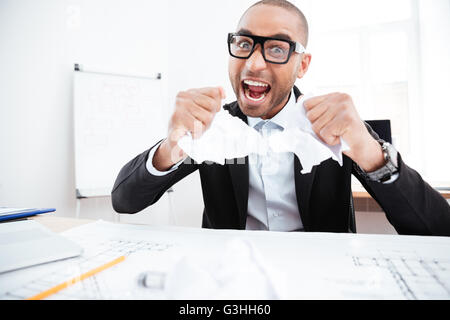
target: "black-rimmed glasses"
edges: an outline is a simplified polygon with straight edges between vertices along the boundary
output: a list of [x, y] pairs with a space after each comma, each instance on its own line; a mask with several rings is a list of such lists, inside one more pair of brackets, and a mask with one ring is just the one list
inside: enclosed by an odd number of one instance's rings
[[243, 59], [247, 59], [252, 55], [255, 50], [256, 44], [260, 43], [262, 50], [261, 50], [264, 60], [267, 62], [277, 64], [286, 64], [289, 60], [293, 52], [296, 52], [300, 54], [305, 52], [303, 45], [298, 42], [287, 40], [268, 37], [257, 36], [244, 34], [228, 33], [228, 46], [230, 55], [236, 58]]

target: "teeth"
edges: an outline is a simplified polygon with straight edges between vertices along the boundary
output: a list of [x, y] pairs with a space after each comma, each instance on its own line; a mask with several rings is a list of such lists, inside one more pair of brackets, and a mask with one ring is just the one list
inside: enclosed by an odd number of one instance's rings
[[264, 87], [268, 87], [268, 84], [263, 83], [255, 81], [249, 80], [244, 80], [244, 83], [248, 85], [257, 86]]

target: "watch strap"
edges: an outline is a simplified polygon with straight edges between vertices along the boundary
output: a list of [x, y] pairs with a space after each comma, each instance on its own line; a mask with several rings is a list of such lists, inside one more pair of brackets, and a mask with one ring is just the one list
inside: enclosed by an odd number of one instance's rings
[[378, 141], [382, 147], [385, 160], [385, 165], [375, 171], [371, 172], [366, 172], [360, 167], [355, 163], [355, 168], [357, 172], [368, 180], [383, 183], [390, 180], [394, 174], [398, 173], [397, 152], [394, 147], [390, 144], [382, 140]]

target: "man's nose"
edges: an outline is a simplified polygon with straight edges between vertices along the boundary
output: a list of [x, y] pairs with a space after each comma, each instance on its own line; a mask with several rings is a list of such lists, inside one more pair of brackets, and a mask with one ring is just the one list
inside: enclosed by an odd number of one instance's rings
[[267, 66], [266, 62], [262, 54], [262, 49], [260, 45], [257, 45], [252, 55], [247, 59], [246, 64], [248, 70], [253, 71], [257, 71], [265, 69]]

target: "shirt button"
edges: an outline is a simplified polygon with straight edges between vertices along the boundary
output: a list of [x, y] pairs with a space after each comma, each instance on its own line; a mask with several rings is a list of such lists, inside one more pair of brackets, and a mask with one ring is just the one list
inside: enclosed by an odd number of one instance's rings
[[279, 216], [279, 212], [278, 214], [277, 212], [273, 214], [274, 217], [278, 217]]

